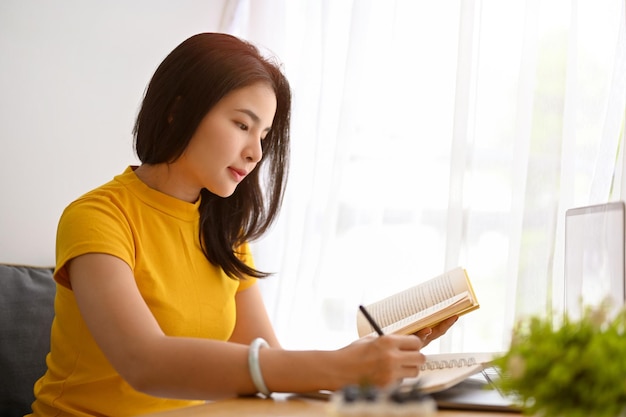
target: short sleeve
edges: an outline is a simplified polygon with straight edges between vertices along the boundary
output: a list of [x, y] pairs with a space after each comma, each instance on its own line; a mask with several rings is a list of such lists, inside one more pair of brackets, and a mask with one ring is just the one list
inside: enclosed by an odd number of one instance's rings
[[70, 288], [70, 284], [66, 266], [70, 260], [79, 256], [90, 253], [103, 253], [115, 256], [125, 261], [130, 267], [134, 269], [135, 250], [132, 233], [128, 221], [121, 210], [110, 200], [101, 197], [84, 197], [70, 204], [63, 213], [58, 224], [56, 244], [56, 268], [54, 274], [55, 280], [61, 285]]

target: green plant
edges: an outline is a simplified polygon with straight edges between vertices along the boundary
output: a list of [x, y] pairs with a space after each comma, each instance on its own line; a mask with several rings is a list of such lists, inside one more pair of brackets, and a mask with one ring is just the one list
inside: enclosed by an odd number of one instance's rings
[[621, 310], [611, 318], [607, 317], [608, 305], [604, 303], [598, 308], [587, 308], [579, 320], [572, 320], [566, 314], [559, 318], [534, 316], [519, 322], [514, 329], [509, 350], [495, 360], [495, 365], [500, 368], [503, 376], [497, 383], [501, 390], [518, 397], [525, 413], [549, 417], [589, 417], [613, 417], [626, 415], [626, 309]]

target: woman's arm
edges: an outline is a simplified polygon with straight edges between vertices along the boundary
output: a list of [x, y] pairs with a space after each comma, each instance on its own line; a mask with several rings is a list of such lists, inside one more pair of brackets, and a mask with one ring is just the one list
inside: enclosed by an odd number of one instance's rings
[[68, 265], [70, 281], [81, 313], [96, 342], [112, 365], [129, 384], [139, 391], [158, 396], [193, 399], [216, 398], [231, 396], [235, 393], [254, 393], [255, 389], [247, 374], [247, 345], [192, 338], [170, 337], [165, 335], [141, 296], [130, 268], [125, 262], [111, 255], [99, 254], [86, 254], [73, 259]]
[[271, 323], [258, 285], [252, 285], [252, 286], [236, 294], [236, 324], [230, 339], [230, 341], [249, 345], [255, 337], [261, 337], [265, 339], [271, 347], [280, 348], [280, 346]]
[[[103, 254], [87, 254], [74, 259], [68, 265], [71, 284], [81, 313], [95, 340], [112, 365], [135, 389], [156, 396], [191, 399], [213, 399], [256, 393], [248, 369], [248, 345], [197, 338], [169, 337], [164, 334], [140, 294], [129, 266], [118, 258]], [[290, 392], [302, 392], [324, 389], [336, 390], [346, 385], [366, 381], [379, 386], [384, 386], [403, 378], [417, 375], [419, 367], [424, 361], [424, 357], [419, 351], [422, 345], [421, 339], [413, 336], [386, 336], [361, 339], [337, 351], [290, 351], [277, 348], [264, 348], [259, 351], [259, 361], [265, 383], [271, 391]], [[250, 302], [241, 306], [242, 317], [251, 317], [261, 294], [243, 291], [237, 297]], [[238, 324], [234, 338], [246, 343], [250, 337]], [[266, 320], [257, 318], [255, 325], [263, 329], [263, 337], [273, 338], [273, 332], [260, 323]]]

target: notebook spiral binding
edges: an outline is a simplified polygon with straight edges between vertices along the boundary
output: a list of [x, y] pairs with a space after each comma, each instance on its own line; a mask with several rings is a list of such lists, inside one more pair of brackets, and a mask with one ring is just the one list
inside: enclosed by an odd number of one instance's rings
[[465, 358], [445, 360], [436, 360], [428, 361], [422, 365], [421, 364], [420, 371], [441, 369], [450, 368], [455, 368], [471, 366], [478, 364], [477, 363], [474, 357], [468, 357], [470, 358]]

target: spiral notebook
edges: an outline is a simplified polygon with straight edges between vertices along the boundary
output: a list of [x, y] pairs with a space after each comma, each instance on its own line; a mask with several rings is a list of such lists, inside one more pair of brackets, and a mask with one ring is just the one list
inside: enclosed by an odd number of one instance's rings
[[492, 365], [492, 361], [499, 353], [491, 353], [481, 352], [479, 353], [442, 354], [427, 356], [427, 361], [422, 367], [419, 377], [404, 380], [402, 385], [417, 384], [423, 392], [431, 394], [439, 409], [451, 409], [513, 412], [517, 413], [521, 411], [516, 405], [514, 399], [499, 392], [493, 383], [499, 377], [496, 369]]
[[[469, 353], [441, 354], [427, 355], [427, 361], [422, 365], [418, 376], [414, 378], [405, 378], [402, 382], [400, 388], [411, 389], [417, 385], [421, 391], [428, 394], [441, 392], [458, 384], [465, 380], [469, 377], [480, 373], [485, 369], [491, 366], [491, 362], [496, 354], [480, 352], [482, 353]], [[322, 399], [329, 399], [332, 394], [332, 391], [321, 390], [297, 395], [313, 398]]]
[[[417, 386], [423, 392], [431, 395], [440, 409], [479, 410], [490, 411], [513, 412], [519, 413], [520, 409], [515, 406], [513, 400], [501, 394], [494, 388], [491, 380], [485, 379], [489, 373], [493, 374], [492, 360], [499, 353], [481, 353], [460, 353], [427, 355], [427, 361], [421, 368], [418, 377], [404, 379], [399, 389], [411, 390]], [[331, 398], [333, 391], [316, 391], [297, 395], [296, 396], [327, 400]]]
[[414, 378], [406, 378], [401, 385], [410, 386], [418, 384], [421, 391], [427, 393], [432, 393], [442, 391], [454, 386], [465, 380], [469, 377], [479, 373], [491, 366], [495, 353], [477, 352], [475, 353], [463, 353], [441, 354], [427, 355], [426, 363], [422, 365], [418, 376]]

